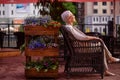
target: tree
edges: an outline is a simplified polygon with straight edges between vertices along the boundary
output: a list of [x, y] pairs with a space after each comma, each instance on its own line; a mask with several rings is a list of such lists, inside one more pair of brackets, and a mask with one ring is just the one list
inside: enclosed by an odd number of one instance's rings
[[[36, 5], [34, 6], [39, 7], [40, 5], [44, 8], [40, 9], [39, 8], [39, 13], [42, 15], [50, 15], [52, 19], [58, 21], [62, 22], [61, 17], [62, 16], [60, 16], [62, 12], [66, 10], [69, 10], [74, 13], [73, 14], [77, 13], [76, 12], [76, 7], [75, 3], [69, 2], [64, 3], [66, 2], [58, 2], [58, 0], [39, 0], [36, 4]], [[49, 11], [45, 9], [48, 8], [49, 10]]]

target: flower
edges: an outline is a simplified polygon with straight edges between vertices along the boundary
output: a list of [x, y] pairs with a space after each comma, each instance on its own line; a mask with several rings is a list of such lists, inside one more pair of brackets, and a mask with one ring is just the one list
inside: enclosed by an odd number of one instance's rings
[[46, 24], [47, 27], [51, 27], [58, 28], [61, 26], [61, 23], [57, 21], [52, 20], [47, 23]]
[[53, 38], [49, 36], [33, 36], [35, 37], [31, 37], [30, 42], [29, 40], [28, 48], [31, 49], [43, 48], [52, 47], [57, 47], [57, 45], [54, 41], [53, 43]]
[[53, 20], [52, 20], [50, 16], [45, 16], [47, 17], [27, 17], [24, 21], [25, 26], [26, 25], [30, 25], [34, 26], [39, 25], [43, 27], [55, 27], [53, 28], [58, 27], [58, 29], [61, 25], [61, 23], [57, 21]]
[[32, 37], [32, 38], [29, 43], [28, 46], [28, 48], [32, 49], [39, 48], [45, 48], [46, 46], [45, 41], [44, 43], [43, 38], [37, 37]]
[[34, 25], [32, 26], [39, 25], [44, 26], [44, 24], [45, 24], [52, 19], [51, 18], [50, 16], [39, 17], [35, 17], [31, 16], [32, 17], [26, 17], [24, 21], [24, 24], [27, 25]]
[[28, 62], [26, 63], [25, 68], [28, 69], [35, 68], [39, 73], [40, 70], [44, 70], [44, 72], [46, 72], [51, 69], [52, 70], [56, 70], [58, 67], [58, 61], [57, 60], [53, 58], [50, 58], [46, 57], [48, 58], [44, 58], [41, 60], [34, 61]]

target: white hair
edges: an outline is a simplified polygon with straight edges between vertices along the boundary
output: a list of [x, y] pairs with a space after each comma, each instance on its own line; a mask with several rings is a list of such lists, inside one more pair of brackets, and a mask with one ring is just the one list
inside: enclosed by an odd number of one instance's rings
[[62, 21], [63, 20], [65, 23], [67, 18], [71, 13], [72, 15], [72, 12], [68, 10], [67, 10], [65, 11], [61, 14]]

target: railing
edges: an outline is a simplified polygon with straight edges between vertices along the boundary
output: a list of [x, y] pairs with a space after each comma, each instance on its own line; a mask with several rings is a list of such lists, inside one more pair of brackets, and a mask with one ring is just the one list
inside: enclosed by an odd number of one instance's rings
[[[86, 32], [85, 28], [86, 30], [86, 26], [90, 26], [93, 27], [98, 26], [96, 27], [102, 26], [104, 29], [104, 35], [101, 30], [101, 32], [98, 32], [101, 33], [101, 36], [99, 36], [105, 43], [108, 48], [112, 54], [113, 56], [117, 56], [117, 58], [119, 54], [120, 56], [120, 49], [119, 51], [120, 43], [120, 25], [118, 24], [116, 24], [116, 34], [114, 38], [113, 36], [114, 32], [113, 34], [113, 28], [115, 27], [112, 26], [108, 26], [108, 24], [84, 24], [86, 25], [82, 24], [82, 26], [80, 23], [80, 27], [83, 32]], [[94, 35], [99, 34], [95, 32], [94, 33], [90, 33], [90, 35]], [[119, 30], [119, 34], [118, 32]], [[111, 30], [110, 28], [111, 27]]]
[[[6, 34], [3, 38], [3, 48], [18, 48], [17, 41], [17, 39], [15, 35], [14, 36], [14, 31], [12, 31], [12, 27], [24, 25], [22, 24], [13, 24], [5, 23], [1, 23], [0, 26], [1, 29], [2, 27], [1, 31], [6, 33]], [[80, 28], [84, 33], [86, 29], [89, 25], [89, 29], [90, 28], [94, 26], [99, 26], [97, 27], [102, 26], [105, 30], [104, 29], [105, 34], [103, 35], [108, 35], [108, 24], [79, 24], [78, 28]], [[119, 25], [119, 24], [116, 24], [116, 28], [117, 26], [116, 31], [117, 33]], [[115, 35], [118, 36], [118, 34]], [[5, 29], [6, 27], [6, 31]], [[3, 31], [3, 29], [4, 29], [4, 30]], [[101, 33], [101, 32], [100, 31], [100, 33]]]
[[[93, 29], [89, 32], [98, 32], [102, 34], [102, 35], [109, 35], [109, 25], [107, 24], [79, 24], [79, 28], [84, 32], [86, 32], [86, 28], [91, 28]], [[100, 28], [102, 28], [102, 30], [98, 31], [93, 31], [94, 26], [95, 27]], [[116, 24], [116, 33], [118, 31], [118, 27], [120, 27], [120, 24]], [[118, 36], [118, 34], [115, 35]], [[115, 27], [110, 27], [113, 28]], [[103, 31], [103, 29], [104, 29], [104, 30]], [[112, 28], [112, 30], [113, 30], [113, 29]], [[104, 34], [103, 33], [104, 31]]]
[[1, 31], [2, 32], [6, 34], [2, 37], [3, 39], [4, 40], [0, 42], [2, 42], [1, 47], [4, 48], [17, 48], [17, 39], [15, 35], [14, 36], [15, 28], [15, 27], [23, 25], [24, 24], [14, 24], [4, 23], [0, 23], [0, 27]]

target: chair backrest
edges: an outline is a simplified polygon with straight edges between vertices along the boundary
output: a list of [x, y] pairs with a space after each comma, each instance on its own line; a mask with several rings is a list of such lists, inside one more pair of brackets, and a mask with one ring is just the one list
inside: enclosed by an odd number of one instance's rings
[[61, 28], [61, 31], [63, 35], [65, 43], [68, 47], [72, 56], [73, 55], [80, 53], [98, 53], [96, 54], [101, 53], [103, 52], [103, 45], [101, 41], [96, 39], [90, 40], [78, 40], [74, 37], [72, 33], [67, 30], [63, 25]]

